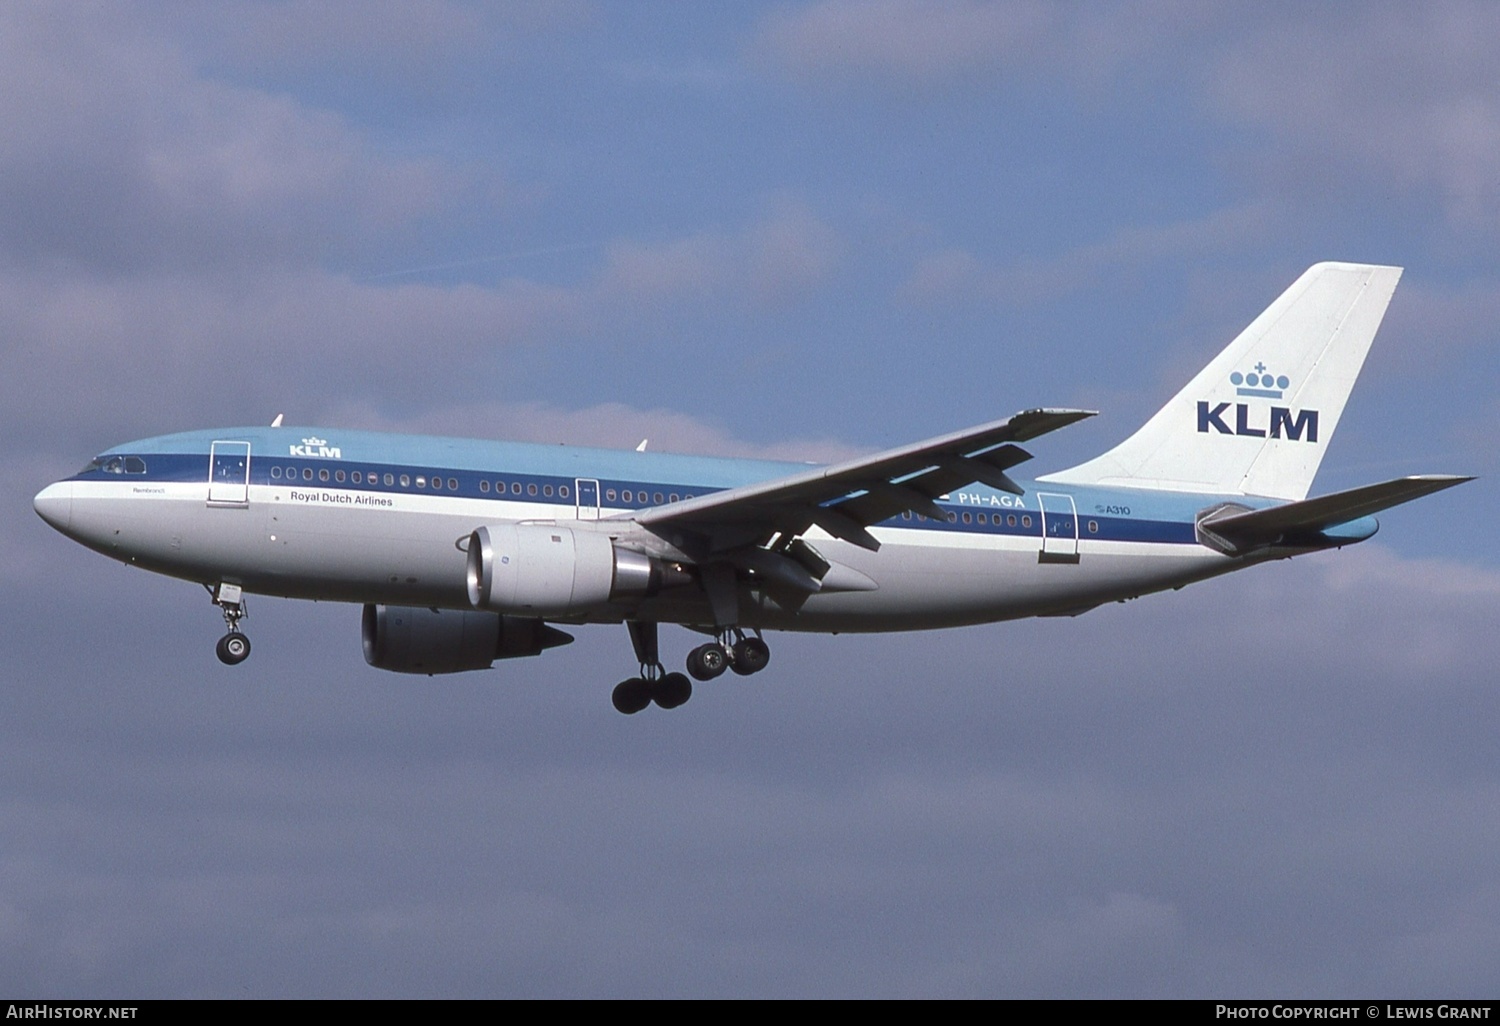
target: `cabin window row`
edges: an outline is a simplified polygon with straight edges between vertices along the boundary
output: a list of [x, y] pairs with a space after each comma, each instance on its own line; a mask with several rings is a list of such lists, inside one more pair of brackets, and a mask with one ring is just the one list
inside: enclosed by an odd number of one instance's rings
[[[396, 475], [389, 472], [383, 473], [372, 471], [367, 473], [357, 470], [347, 472], [342, 469], [319, 468], [316, 473], [312, 467], [301, 467], [300, 472], [301, 480], [309, 482], [316, 480], [323, 483], [327, 482], [377, 485], [396, 486], [399, 480], [400, 487], [410, 487], [413, 479], [407, 474]], [[282, 468], [274, 465], [269, 473], [272, 479], [298, 480], [300, 470], [295, 467]], [[457, 488], [457, 479], [450, 479], [451, 487]], [[424, 478], [419, 476], [417, 480], [419, 488], [423, 485]]]
[[[535, 482], [524, 485], [520, 482], [513, 481], [508, 483], [510, 493], [517, 496], [524, 494], [533, 497], [540, 495], [546, 499], [555, 496], [567, 500], [571, 494], [570, 486], [546, 484], [538, 486]], [[504, 495], [507, 490], [507, 481], [495, 481], [492, 486], [496, 495]], [[491, 482], [482, 479], [479, 484], [480, 492], [488, 494], [491, 490]]]
[[[336, 469], [304, 467], [300, 468], [273, 466], [270, 473], [273, 479], [297, 480], [342, 483], [396, 486], [407, 488], [414, 486], [420, 489], [459, 491], [460, 485], [458, 478], [439, 475], [416, 475], [387, 473], [354, 471]], [[536, 497], [570, 499], [572, 492], [568, 485], [560, 485], [497, 481], [485, 480], [479, 482], [480, 493], [503, 495], [509, 490], [512, 495]]]
[[677, 493], [648, 492], [644, 490], [623, 489], [618, 491], [613, 488], [607, 488], [605, 492], [605, 501], [612, 504], [618, 501], [627, 504], [643, 504], [650, 503], [658, 505], [668, 502], [676, 502], [682, 499], [691, 499], [695, 496], [691, 493], [684, 495]]
[[[949, 511], [945, 519], [952, 524], [961, 521], [965, 524], [987, 525], [991, 523], [990, 515], [983, 513], [964, 512], [961, 516], [957, 513]], [[1017, 514], [1005, 514], [1003, 521], [1005, 527], [1016, 527], [1018, 523]], [[921, 514], [913, 514], [910, 510], [902, 513], [903, 520], [912, 520], [914, 516], [918, 521], [927, 521], [929, 518]], [[1032, 526], [1032, 518], [1027, 514], [1022, 514], [1019, 518], [1019, 523], [1024, 529]], [[1092, 519], [1087, 521], [1086, 527], [1089, 533], [1097, 534], [1099, 530], [1099, 523]], [[995, 513], [992, 521], [994, 526], [1002, 526], [1002, 514]]]
[[[961, 514], [951, 511], [946, 514], [946, 522], [955, 523], [989, 525], [991, 521], [990, 514], [966, 512]], [[1020, 526], [1028, 528], [1033, 524], [1030, 514], [1023, 514], [1018, 518], [1016, 514], [1006, 514], [1003, 519], [1001, 514], [997, 513], [993, 515], [993, 526], [1001, 526], [1016, 527], [1019, 521]], [[901, 518], [908, 521], [914, 519], [925, 522], [932, 519], [922, 514], [915, 514], [910, 511], [904, 511]]]

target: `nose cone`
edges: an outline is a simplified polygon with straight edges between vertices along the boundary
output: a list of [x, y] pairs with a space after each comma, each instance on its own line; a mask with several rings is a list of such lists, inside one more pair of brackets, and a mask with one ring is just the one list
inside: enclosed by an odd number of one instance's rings
[[58, 482], [48, 486], [35, 496], [33, 504], [38, 515], [52, 527], [64, 533], [68, 533], [71, 524], [72, 514], [73, 488], [72, 482]]

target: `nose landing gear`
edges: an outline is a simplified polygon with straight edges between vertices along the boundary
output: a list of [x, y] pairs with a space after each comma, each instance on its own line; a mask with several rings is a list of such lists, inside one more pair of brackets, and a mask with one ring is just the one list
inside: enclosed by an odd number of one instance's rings
[[236, 665], [246, 659], [250, 652], [250, 643], [248, 637], [236, 631], [231, 631], [219, 640], [216, 647], [216, 652], [219, 660], [227, 665]]
[[239, 631], [239, 622], [249, 614], [239, 585], [222, 582], [210, 590], [214, 604], [221, 608], [228, 631], [217, 643], [216, 654], [222, 663], [233, 666], [242, 662], [250, 655], [251, 645], [248, 637]]

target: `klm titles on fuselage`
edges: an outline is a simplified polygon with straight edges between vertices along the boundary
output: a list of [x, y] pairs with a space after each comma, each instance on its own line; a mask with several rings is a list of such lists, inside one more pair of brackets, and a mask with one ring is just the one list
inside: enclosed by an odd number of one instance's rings
[[[1220, 402], [1212, 405], [1206, 401], [1197, 401], [1197, 430], [1200, 434], [1213, 432], [1246, 437], [1279, 438], [1316, 443], [1318, 439], [1318, 410], [1294, 410], [1289, 407], [1271, 405], [1267, 421], [1254, 416], [1253, 408], [1245, 402]], [[1257, 363], [1251, 373], [1232, 372], [1230, 379], [1238, 396], [1274, 399], [1281, 399], [1290, 384], [1289, 377], [1270, 374], [1263, 363]], [[1232, 427], [1226, 419], [1232, 404], [1234, 410]]]
[[314, 437], [302, 439], [302, 445], [293, 444], [289, 446], [289, 454], [293, 456], [337, 459], [341, 459], [341, 447], [328, 447], [325, 440]]

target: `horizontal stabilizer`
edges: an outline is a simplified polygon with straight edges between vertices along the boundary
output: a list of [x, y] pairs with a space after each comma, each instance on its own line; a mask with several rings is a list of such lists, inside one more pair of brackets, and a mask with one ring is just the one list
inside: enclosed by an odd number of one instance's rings
[[[1442, 475], [1420, 475], [1402, 478], [1269, 508], [1251, 511], [1234, 504], [1218, 506], [1200, 516], [1197, 525], [1200, 542], [1227, 554], [1236, 555], [1275, 544], [1314, 540], [1329, 529], [1471, 480], [1468, 476]], [[1364, 536], [1350, 537], [1351, 541], [1361, 540]]]

